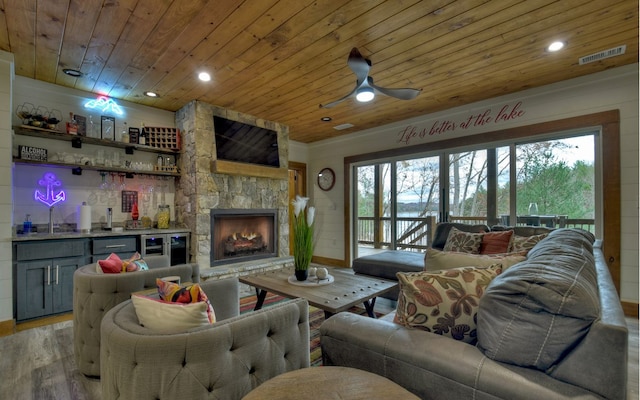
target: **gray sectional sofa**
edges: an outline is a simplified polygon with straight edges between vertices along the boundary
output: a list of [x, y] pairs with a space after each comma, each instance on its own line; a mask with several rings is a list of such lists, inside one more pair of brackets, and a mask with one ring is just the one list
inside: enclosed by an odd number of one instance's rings
[[477, 346], [418, 329], [410, 329], [394, 323], [392, 317], [377, 320], [349, 313], [340, 313], [325, 321], [320, 328], [324, 364], [359, 368], [387, 377], [424, 399], [624, 399], [626, 395], [628, 334], [623, 311], [607, 265], [600, 250], [593, 247], [594, 238], [590, 233], [575, 229], [559, 229], [552, 232], [529, 252], [526, 260], [512, 266], [491, 281], [481, 299], [477, 317]]

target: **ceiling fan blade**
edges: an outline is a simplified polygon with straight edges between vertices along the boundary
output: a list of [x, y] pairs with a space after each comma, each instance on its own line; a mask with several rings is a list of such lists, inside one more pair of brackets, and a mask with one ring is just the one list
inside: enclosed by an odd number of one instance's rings
[[373, 83], [373, 80], [370, 76], [368, 79], [368, 84], [374, 89], [385, 95], [403, 100], [410, 100], [415, 98], [421, 93], [421, 89], [403, 88], [385, 88], [378, 86]]
[[349, 97], [353, 95], [356, 91], [358, 87], [357, 85], [350, 93], [343, 97], [339, 99], [329, 103], [325, 104], [320, 104], [320, 108], [330, 108], [336, 105], [345, 100]]
[[356, 87], [358, 87], [367, 79], [370, 68], [370, 62], [362, 56], [358, 49], [354, 47], [351, 51], [348, 58], [347, 64], [357, 77], [357, 82]]

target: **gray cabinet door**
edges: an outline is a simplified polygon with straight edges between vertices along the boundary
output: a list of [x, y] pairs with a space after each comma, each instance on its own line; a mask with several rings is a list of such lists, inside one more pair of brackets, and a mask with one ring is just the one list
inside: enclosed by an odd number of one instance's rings
[[50, 274], [51, 270], [51, 260], [37, 260], [39, 261], [23, 262], [17, 264], [16, 288], [17, 292], [17, 320], [21, 320], [39, 317], [51, 314], [52, 310], [51, 294], [52, 290]]
[[18, 321], [71, 311], [73, 307], [73, 274], [76, 269], [84, 264], [84, 257], [74, 257], [70, 258], [64, 258], [17, 263], [16, 289], [17, 293], [16, 309]]
[[84, 258], [65, 258], [63, 259], [54, 259], [52, 263], [53, 264], [51, 272], [52, 276], [52, 312], [55, 313], [67, 312], [73, 310], [73, 275], [76, 269], [83, 265], [84, 261]]

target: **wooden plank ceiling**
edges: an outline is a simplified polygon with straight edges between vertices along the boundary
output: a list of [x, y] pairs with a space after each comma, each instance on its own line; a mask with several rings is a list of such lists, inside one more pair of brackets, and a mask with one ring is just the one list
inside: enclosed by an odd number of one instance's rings
[[[14, 53], [16, 74], [172, 111], [195, 99], [289, 125], [291, 139], [308, 143], [481, 100], [638, 62], [638, 0], [538, 0], [534, 1], [438, 0], [245, 0], [0, 0], [0, 49]], [[414, 87], [423, 91], [416, 99], [405, 101], [379, 95], [370, 103], [357, 103], [352, 97], [331, 109], [318, 108], [320, 103], [328, 103], [349, 93], [355, 85], [355, 76], [347, 65], [347, 56], [354, 46], [373, 63], [369, 74], [380, 87]], [[626, 54], [579, 66], [578, 58], [625, 44]], [[547, 53], [544, 47], [554, 40], [564, 40], [568, 46], [559, 53]], [[80, 70], [84, 76], [75, 79], [61, 72], [65, 67]], [[195, 75], [206, 70], [213, 76], [211, 82], [201, 83]], [[340, 131], [332, 127], [349, 122], [355, 127]], [[144, 96], [145, 91], [156, 91], [161, 97], [154, 99]], [[320, 122], [325, 115], [333, 119], [329, 122]]]

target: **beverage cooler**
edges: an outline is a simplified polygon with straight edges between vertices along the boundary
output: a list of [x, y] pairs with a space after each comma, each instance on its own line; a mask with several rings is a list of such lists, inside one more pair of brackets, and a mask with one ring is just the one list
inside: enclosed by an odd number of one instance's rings
[[151, 234], [141, 235], [141, 255], [143, 258], [148, 255], [168, 255], [172, 265], [183, 264], [189, 262], [189, 233], [174, 233], [170, 234]]

